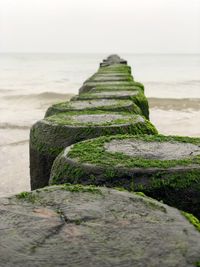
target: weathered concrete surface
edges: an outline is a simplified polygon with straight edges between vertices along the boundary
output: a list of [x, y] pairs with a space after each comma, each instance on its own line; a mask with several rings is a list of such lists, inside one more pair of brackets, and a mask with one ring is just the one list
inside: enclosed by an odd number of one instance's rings
[[200, 218], [200, 138], [176, 137], [167, 137], [158, 135], [154, 136], [127, 136], [117, 136], [103, 137], [79, 143], [65, 149], [57, 158], [54, 162], [51, 173], [50, 184], [59, 184], [68, 182], [75, 183], [102, 185], [110, 187], [123, 187], [129, 190], [143, 191], [150, 196], [183, 210], [190, 212]]
[[1, 216], [0, 225], [1, 232], [0, 237], [0, 267], [26, 266], [33, 267], [53, 267], [57, 266], [78, 267], [108, 267], [115, 266], [126, 267], [130, 266], [139, 267], [193, 267], [200, 259], [200, 234], [190, 222], [177, 210], [154, 200], [131, 193], [102, 188], [86, 187], [68, 185], [64, 186], [51, 187], [29, 193], [24, 193], [8, 199], [0, 199], [0, 212]]
[[85, 83], [94, 82], [94, 83], [109, 82], [124, 82], [133, 81], [133, 79], [132, 75], [124, 73], [123, 74], [117, 73], [112, 73], [112, 75], [110, 74], [100, 74], [96, 73], [87, 80], [86, 81]]
[[112, 90], [104, 91], [106, 90], [98, 91], [94, 90], [91, 92], [87, 93], [83, 93], [79, 95], [72, 98], [72, 102], [74, 100], [78, 100], [95, 99], [130, 99], [130, 97], [132, 97], [140, 93], [138, 90], [122, 90], [116, 91]]
[[66, 147], [80, 141], [104, 135], [123, 134], [156, 134], [157, 132], [154, 126], [148, 121], [139, 115], [129, 113], [117, 112], [95, 111], [86, 112], [83, 111], [61, 113], [45, 118], [32, 126], [30, 136], [30, 165], [31, 187], [32, 189], [36, 189], [48, 185], [51, 167], [53, 162], [59, 153]]
[[79, 100], [79, 101], [83, 100], [106, 99], [112, 99], [127, 100], [131, 100], [141, 109], [143, 116], [145, 116], [148, 120], [149, 118], [149, 108], [148, 101], [144, 94], [140, 91], [142, 90], [117, 90], [119, 91], [111, 90], [107, 90], [109, 91], [103, 90], [92, 90], [91, 92], [79, 94], [79, 95], [72, 98], [71, 100], [74, 101], [75, 99], [75, 101]]
[[93, 89], [102, 89], [107, 90], [105, 89], [110, 88], [113, 90], [117, 90], [115, 91], [122, 90], [126, 90], [127, 87], [127, 90], [133, 89], [134, 90], [144, 90], [144, 89], [140, 83], [132, 81], [103, 81], [99, 82], [95, 81], [86, 81], [83, 85], [79, 90], [79, 94], [89, 92]]
[[71, 111], [92, 110], [113, 111], [125, 111], [133, 113], [142, 115], [142, 111], [141, 110], [134, 102], [130, 100], [106, 99], [91, 99], [93, 100], [77, 101], [71, 101], [55, 104], [48, 108], [46, 112], [45, 117], [51, 116], [58, 113], [62, 112]]
[[146, 142], [142, 140], [132, 140], [126, 139], [124, 140], [113, 140], [105, 145], [105, 151], [107, 151], [111, 153], [122, 153], [129, 156], [134, 157], [140, 157], [146, 159], [169, 160], [174, 160], [187, 158], [191, 156], [199, 155], [200, 153], [200, 146], [189, 143], [171, 142]]

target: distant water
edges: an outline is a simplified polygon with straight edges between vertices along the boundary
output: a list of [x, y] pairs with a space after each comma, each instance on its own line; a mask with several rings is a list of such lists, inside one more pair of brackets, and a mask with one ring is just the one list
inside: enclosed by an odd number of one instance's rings
[[[0, 54], [0, 168], [0, 196], [25, 190], [29, 190], [29, 167], [28, 150], [29, 128], [37, 120], [42, 118], [47, 107], [53, 103], [69, 99], [73, 94], [77, 94], [82, 83], [97, 70], [99, 62], [108, 55], [100, 54]], [[200, 55], [140, 55], [120, 54], [126, 59], [132, 68], [132, 72], [135, 79], [145, 84], [145, 93], [149, 100], [151, 111], [151, 120], [156, 126], [161, 133], [166, 134], [200, 136]]]

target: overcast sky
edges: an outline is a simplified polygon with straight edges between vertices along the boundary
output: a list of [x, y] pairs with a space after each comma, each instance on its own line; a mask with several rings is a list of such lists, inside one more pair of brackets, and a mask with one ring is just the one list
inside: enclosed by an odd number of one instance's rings
[[200, 53], [200, 0], [0, 0], [0, 52], [59, 52], [114, 53]]

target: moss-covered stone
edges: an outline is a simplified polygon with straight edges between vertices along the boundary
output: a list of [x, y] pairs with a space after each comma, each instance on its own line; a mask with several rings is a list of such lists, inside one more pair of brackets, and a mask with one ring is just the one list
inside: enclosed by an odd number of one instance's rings
[[118, 72], [127, 73], [131, 74], [131, 67], [127, 65], [115, 64], [113, 65], [107, 66], [103, 66], [99, 68], [98, 73], [103, 73], [101, 74], [105, 73]]
[[119, 74], [113, 73], [109, 75], [105, 74], [100, 74], [98, 73], [92, 76], [88, 79], [87, 79], [86, 83], [91, 83], [89, 82], [98, 83], [104, 82], [102, 83], [109, 82], [126, 82], [133, 81], [133, 79], [132, 75], [128, 74], [125, 75], [123, 72], [123, 74]]
[[79, 90], [79, 93], [84, 93], [92, 91], [92, 89], [96, 89], [107, 90], [107, 89], [112, 90], [117, 90], [115, 91], [122, 90], [136, 90], [134, 89], [141, 90], [143, 93], [144, 91], [144, 86], [141, 85], [143, 84], [133, 81], [106, 81], [98, 82], [90, 81], [86, 81], [83, 85]]
[[83, 93], [79, 95], [74, 97], [71, 99], [72, 101], [76, 100], [83, 100], [102, 99], [116, 99], [131, 100], [141, 109], [143, 116], [145, 116], [148, 120], [149, 118], [149, 107], [147, 99], [143, 93], [142, 94], [141, 90], [122, 90], [117, 91], [111, 90], [106, 91], [102, 90], [94, 90], [91, 92], [87, 93]]
[[[99, 84], [101, 83], [94, 85], [96, 86], [91, 86], [91, 91], [92, 89], [101, 90], [128, 90], [126, 89], [131, 90], [131, 89], [134, 90], [142, 90], [140, 91], [144, 92], [144, 85], [142, 83], [134, 81], [132, 81], [129, 85], [121, 83], [122, 84]], [[87, 86], [90, 86], [88, 85], [90, 84], [86, 83]]]
[[118, 136], [102, 137], [95, 139], [81, 142], [67, 149], [56, 158], [52, 170], [50, 184], [59, 184], [67, 182], [99, 185], [103, 185], [111, 187], [123, 187], [129, 190], [141, 191], [148, 195], [185, 211], [190, 212], [200, 218], [200, 213], [199, 209], [200, 203], [200, 139], [196, 138], [168, 136], [168, 137], [160, 135], [156, 136], [131, 136], [127, 135], [123, 136]]
[[94, 100], [74, 101], [63, 102], [55, 104], [48, 108], [47, 113], [46, 111], [45, 117], [51, 116], [61, 112], [73, 111], [90, 110], [114, 111], [120, 111], [129, 112], [142, 115], [142, 111], [141, 110], [134, 102], [130, 100], [106, 99], [94, 99]]
[[88, 265], [97, 267], [108, 266], [116, 266], [125, 267], [130, 266], [139, 267], [143, 266], [166, 267], [192, 267], [200, 261], [200, 234], [190, 222], [177, 210], [152, 199], [127, 192], [100, 187], [64, 184], [60, 186], [53, 186], [31, 192], [24, 193], [8, 198], [0, 199], [0, 212], [1, 216], [0, 225], [1, 232], [0, 237], [0, 266], [4, 267], [25, 266], [33, 267], [37, 266], [44, 267], [64, 266], [69, 267], [88, 267]]
[[122, 112], [91, 111], [90, 111], [78, 111], [74, 112], [61, 113], [45, 118], [32, 126], [30, 136], [30, 162], [31, 184], [31, 188], [34, 189], [47, 185], [49, 180], [50, 170], [53, 162], [57, 155], [66, 147], [77, 142], [88, 139], [100, 136], [118, 134], [156, 134], [157, 132], [154, 126], [148, 121], [139, 115]]

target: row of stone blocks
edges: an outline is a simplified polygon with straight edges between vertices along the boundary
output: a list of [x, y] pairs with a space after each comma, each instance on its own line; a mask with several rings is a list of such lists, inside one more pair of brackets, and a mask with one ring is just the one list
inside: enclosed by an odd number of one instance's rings
[[[200, 223], [198, 219], [185, 211], [189, 211], [200, 217], [199, 205], [200, 201], [200, 139], [196, 138], [168, 136], [159, 135], [156, 129], [149, 121], [149, 114], [148, 103], [144, 93], [144, 86], [133, 79], [130, 68], [125, 61], [115, 54], [102, 61], [98, 71], [83, 84], [78, 95], [70, 101], [54, 105], [47, 110], [44, 119], [32, 126], [30, 137], [30, 164], [31, 182], [32, 192], [23, 192], [16, 196], [0, 200], [0, 211], [1, 215], [0, 226], [0, 266], [63, 266], [74, 267], [85, 266], [156, 267], [185, 267], [200, 266]], [[145, 194], [184, 210], [182, 212], [146, 196]], [[40, 189], [48, 184], [53, 185]]]
[[200, 139], [196, 138], [157, 135], [157, 131], [149, 120], [149, 113], [148, 102], [144, 94], [144, 86], [134, 80], [127, 62], [116, 56], [111, 56], [101, 64], [99, 70], [82, 85], [79, 95], [71, 99], [71, 101], [54, 105], [48, 109], [44, 119], [36, 123], [31, 129], [30, 142], [30, 160], [31, 182], [32, 190], [51, 184], [76, 183], [98, 185], [112, 187], [122, 187], [134, 191], [142, 191], [150, 196], [163, 201], [180, 209], [190, 211], [200, 218], [200, 165]]

